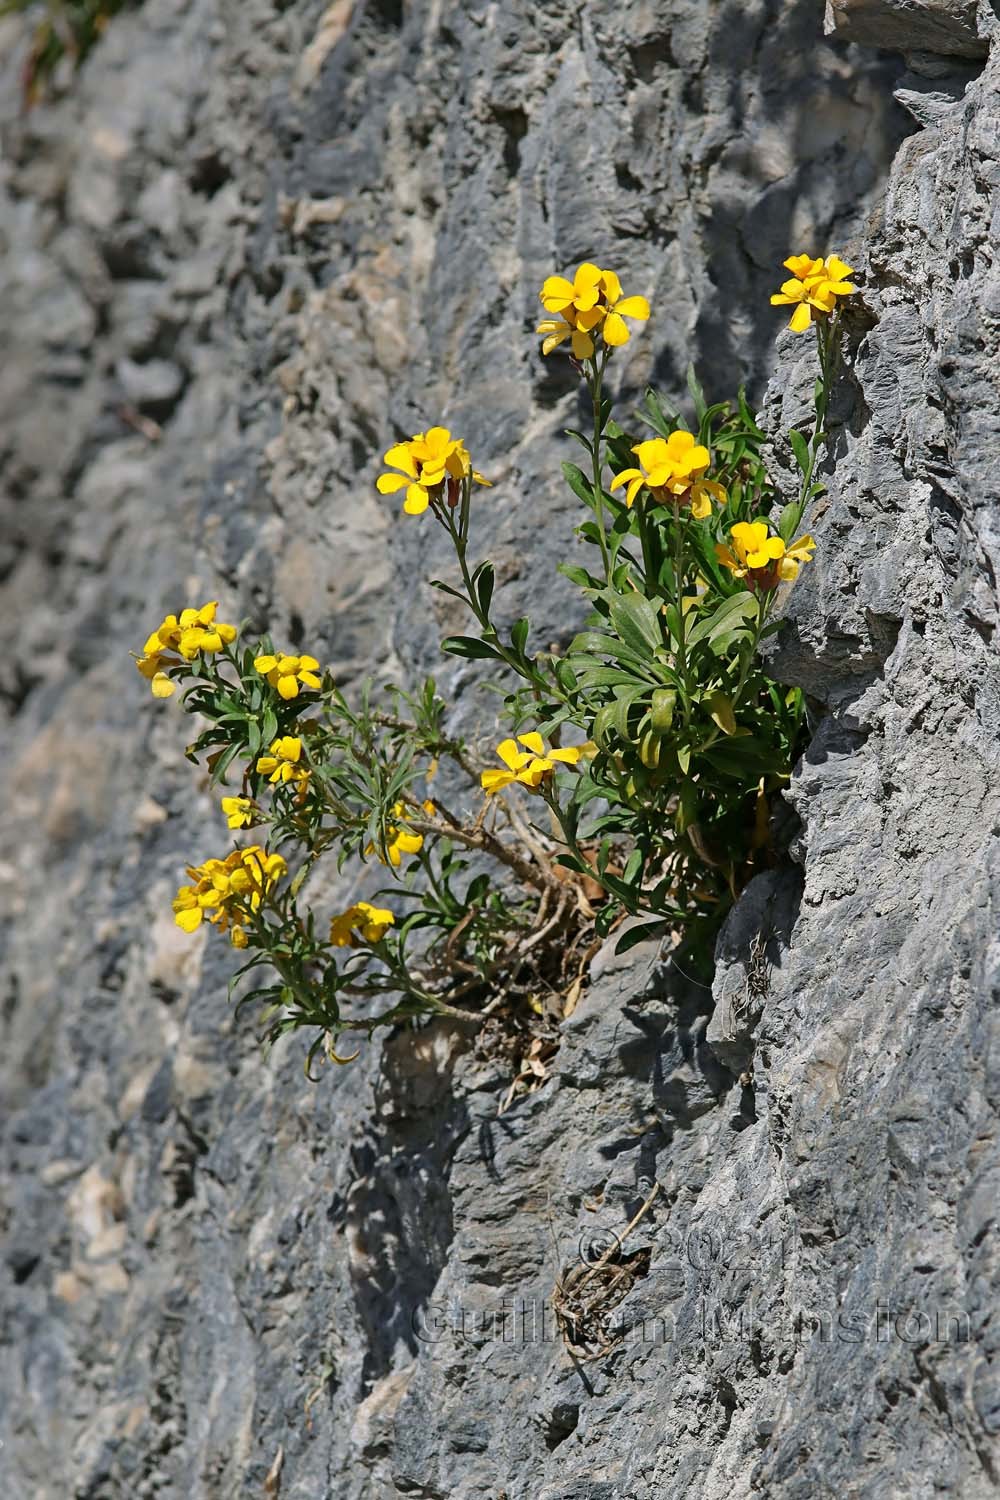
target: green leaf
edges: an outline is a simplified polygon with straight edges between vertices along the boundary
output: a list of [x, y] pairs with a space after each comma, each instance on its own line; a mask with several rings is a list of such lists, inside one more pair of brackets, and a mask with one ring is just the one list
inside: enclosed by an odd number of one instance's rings
[[797, 501], [783, 507], [778, 520], [778, 532], [782, 539], [788, 544], [797, 529], [801, 519], [802, 507]]
[[565, 479], [572, 491], [592, 510], [596, 510], [592, 484], [577, 465], [563, 461], [562, 470]]
[[808, 471], [810, 459], [809, 454], [809, 446], [803, 434], [797, 430], [793, 429], [788, 434], [790, 444], [800, 470], [805, 475]]
[[555, 675], [557, 681], [564, 691], [572, 693], [577, 687], [577, 675], [570, 663], [564, 659], [560, 659], [555, 664]]
[[687, 639], [688, 646], [693, 646], [703, 640], [710, 642], [717, 637], [736, 628], [741, 622], [758, 616], [759, 606], [756, 596], [745, 590], [722, 602], [714, 611], [703, 613], [689, 633]]
[[527, 617], [522, 617], [517, 620], [512, 628], [511, 635], [512, 644], [517, 655], [523, 657], [531, 623]]
[[638, 593], [617, 598], [610, 606], [611, 619], [623, 641], [641, 657], [648, 659], [654, 650], [663, 643], [663, 637], [657, 613], [650, 601]]
[[696, 376], [693, 366], [689, 366], [687, 374], [687, 386], [694, 403], [696, 419], [699, 426], [706, 412], [707, 406], [703, 389]]
[[759, 428], [746, 400], [745, 387], [741, 385], [738, 394], [738, 409], [746, 431], [754, 438], [759, 441], [764, 441], [765, 433]]
[[242, 747], [238, 742], [231, 745], [222, 752], [211, 773], [211, 782], [216, 785], [223, 782], [230, 765], [240, 751]]
[[598, 658], [609, 656], [621, 663], [636, 666], [644, 671], [648, 668], [649, 656], [648, 650], [641, 653], [633, 650], [617, 637], [594, 631], [584, 631], [574, 638], [567, 651], [567, 657], [575, 667], [584, 667], [591, 664], [604, 665], [600, 660], [592, 663], [586, 660], [578, 662], [574, 659], [581, 656]]
[[648, 416], [648, 424], [661, 436], [667, 439], [677, 427], [680, 417], [677, 411], [660, 397], [652, 387], [647, 387], [645, 394], [644, 406]]
[[461, 600], [467, 603], [467, 596], [461, 591], [437, 579], [429, 579], [427, 581], [431, 587]]
[[479, 566], [473, 576], [473, 583], [476, 589], [479, 604], [483, 615], [488, 617], [495, 584], [495, 574], [493, 566], [490, 562], [486, 561]]
[[560, 563], [556, 570], [577, 586], [583, 588], [600, 587], [599, 581], [590, 574], [586, 568], [566, 563]]
[[726, 741], [718, 742], [701, 752], [701, 758], [708, 761], [716, 769], [726, 774], [751, 780], [769, 772], [787, 770], [784, 757], [779, 748], [754, 736], [738, 736]]
[[491, 646], [477, 638], [465, 636], [447, 637], [441, 644], [441, 649], [449, 654], [468, 659], [491, 659], [503, 661], [503, 655]]
[[579, 688], [584, 691], [604, 687], [630, 687], [634, 685], [636, 680], [633, 675], [619, 668], [604, 665], [589, 667], [580, 674], [578, 681]]
[[667, 924], [664, 920], [637, 924], [627, 929], [619, 938], [616, 944], [615, 951], [616, 956], [625, 953], [642, 942], [665, 936], [667, 929]]
[[707, 704], [711, 719], [728, 737], [736, 734], [737, 729], [732, 700], [728, 695], [720, 691], [715, 691], [708, 697]]

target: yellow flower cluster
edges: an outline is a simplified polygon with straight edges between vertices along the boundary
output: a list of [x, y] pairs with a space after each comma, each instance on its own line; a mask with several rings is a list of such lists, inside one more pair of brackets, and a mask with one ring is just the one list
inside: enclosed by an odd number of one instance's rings
[[[541, 736], [534, 731], [513, 739], [506, 739], [497, 746], [496, 752], [507, 770], [489, 769], [481, 773], [481, 783], [487, 797], [512, 784], [522, 784], [535, 791], [557, 768], [557, 762], [574, 765], [591, 750], [589, 745], [559, 749], [546, 750]], [[525, 747], [524, 751], [517, 749], [519, 744]]]
[[449, 506], [457, 505], [461, 483], [470, 477], [477, 484], [490, 488], [492, 483], [472, 468], [470, 455], [461, 439], [453, 439], [448, 428], [438, 426], [390, 448], [384, 455], [384, 462], [401, 473], [383, 473], [375, 483], [380, 494], [391, 494], [406, 489], [403, 509], [407, 514], [418, 515], [425, 511], [430, 503], [440, 498], [447, 483]]
[[199, 927], [206, 913], [213, 913], [208, 919], [223, 932], [229, 931], [232, 944], [240, 949], [248, 946], [244, 927], [248, 915], [259, 910], [263, 900], [274, 886], [287, 872], [287, 864], [282, 856], [255, 845], [234, 851], [223, 860], [209, 859], [202, 865], [188, 867], [187, 873], [194, 884], [181, 886], [172, 904], [177, 925], [190, 934]]
[[[391, 865], [394, 869], [400, 866], [403, 855], [416, 854], [422, 849], [424, 840], [422, 835], [408, 831], [405, 827], [391, 825], [387, 827], [387, 858], [377, 853], [381, 863]], [[404, 802], [397, 802], [393, 808], [393, 816], [401, 820], [405, 818], [407, 810]], [[422, 805], [422, 810], [427, 817], [434, 817], [436, 810], [432, 801], [425, 801]], [[364, 850], [367, 855], [377, 852], [374, 845], [370, 842]]]
[[157, 629], [150, 634], [144, 646], [142, 656], [134, 658], [140, 674], [150, 682], [153, 695], [160, 698], [169, 697], [175, 690], [175, 684], [167, 675], [167, 670], [191, 661], [198, 653], [211, 654], [217, 652], [237, 637], [236, 627], [215, 620], [218, 601], [212, 601], [198, 608], [187, 608], [178, 616], [169, 614]]
[[360, 946], [360, 939], [370, 944], [378, 943], [394, 923], [394, 915], [390, 910], [376, 907], [362, 901], [355, 904], [331, 921], [330, 932], [330, 943], [335, 947]]
[[807, 331], [815, 314], [828, 315], [835, 309], [836, 299], [854, 293], [857, 288], [847, 279], [853, 272], [836, 254], [824, 259], [801, 254], [792, 256], [783, 262], [784, 267], [792, 272], [792, 277], [783, 283], [779, 292], [770, 296], [771, 305], [788, 305], [796, 307], [788, 326], [797, 333]]
[[704, 445], [698, 444], [690, 432], [678, 429], [668, 439], [656, 438], [637, 444], [632, 450], [638, 457], [640, 466], [623, 470], [611, 479], [611, 491], [626, 484], [626, 506], [631, 507], [639, 488], [645, 486], [658, 501], [690, 504], [694, 516], [701, 520], [711, 513], [713, 497], [720, 505], [725, 505], [727, 497], [724, 489], [719, 483], [702, 479], [710, 464], [710, 452]]
[[285, 701], [298, 697], [300, 685], [317, 691], [321, 686], [321, 679], [318, 675], [319, 661], [310, 655], [292, 656], [279, 652], [275, 654], [264, 654], [255, 658], [254, 667], [277, 691]]
[[631, 334], [623, 318], [645, 321], [650, 317], [649, 303], [641, 295], [624, 298], [617, 273], [584, 262], [578, 268], [572, 281], [560, 276], [551, 276], [544, 282], [539, 296], [546, 312], [552, 315], [538, 325], [537, 332], [546, 335], [542, 347], [542, 355], [547, 355], [569, 337], [573, 356], [578, 359], [592, 358], [595, 351], [594, 338], [599, 332], [605, 345], [612, 348], [626, 344]]
[[295, 736], [282, 736], [273, 741], [270, 747], [270, 753], [257, 759], [257, 770], [268, 776], [271, 784], [286, 784], [294, 781], [304, 788], [311, 774], [307, 767], [301, 764], [302, 748], [301, 738]]
[[792, 581], [797, 577], [801, 564], [811, 561], [815, 543], [810, 535], [802, 536], [788, 548], [780, 537], [770, 535], [766, 521], [735, 523], [730, 532], [730, 545], [717, 542], [715, 549], [718, 560], [737, 578], [746, 580], [746, 586], [754, 592], [769, 592], [781, 581]]

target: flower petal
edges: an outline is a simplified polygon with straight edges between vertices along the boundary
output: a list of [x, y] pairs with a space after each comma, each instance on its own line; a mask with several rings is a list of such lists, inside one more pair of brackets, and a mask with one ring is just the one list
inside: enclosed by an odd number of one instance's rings
[[607, 316], [602, 327], [602, 333], [605, 344], [615, 348], [621, 346], [628, 342], [630, 335], [629, 329], [617, 312], [610, 312]]
[[560, 331], [552, 334], [544, 340], [542, 347], [542, 354], [547, 355], [560, 345], [573, 331], [568, 324]]
[[536, 732], [530, 732], [526, 734], [518, 736], [519, 743], [523, 745], [536, 756], [542, 756], [545, 754], [544, 743], [540, 735]]
[[578, 295], [583, 291], [598, 287], [603, 274], [600, 268], [589, 262], [584, 262], [578, 268], [574, 280], [574, 294]]
[[642, 478], [642, 471], [636, 468], [629, 468], [612, 477], [609, 488], [612, 492], [617, 488], [628, 483], [638, 477], [641, 482]]
[[407, 489], [403, 508], [406, 513], [412, 515], [419, 515], [427, 509], [429, 502], [428, 492], [420, 484], [410, 484]]
[[407, 486], [410, 481], [403, 474], [381, 474], [376, 481], [376, 487], [380, 494], [392, 494]]
[[399, 469], [412, 478], [416, 478], [417, 471], [415, 462], [410, 450], [410, 444], [402, 443], [392, 447], [383, 455], [383, 460], [389, 467]]
[[632, 296], [617, 302], [614, 307], [615, 314], [625, 317], [629, 317], [641, 321], [647, 321], [650, 316], [650, 307], [648, 301], [642, 296]]
[[496, 753], [508, 768], [513, 771], [517, 770], [529, 759], [518, 748], [515, 739], [508, 738], [501, 742], [497, 747]]
[[626, 505], [629, 509], [633, 505], [636, 495], [644, 482], [641, 474], [631, 481], [628, 486], [625, 499]]
[[491, 769], [481, 773], [481, 785], [486, 794], [490, 795], [513, 783], [515, 779], [513, 772]]

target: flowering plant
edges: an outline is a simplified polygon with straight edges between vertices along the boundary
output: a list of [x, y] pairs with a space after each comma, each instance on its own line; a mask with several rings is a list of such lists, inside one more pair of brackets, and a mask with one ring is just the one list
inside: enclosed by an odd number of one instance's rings
[[[207, 724], [187, 753], [206, 756], [215, 783], [238, 769], [240, 791], [220, 800], [230, 830], [253, 830], [254, 843], [190, 868], [174, 904], [177, 923], [191, 933], [207, 919], [249, 955], [240, 974], [262, 968], [264, 981], [243, 998], [264, 1002], [267, 1039], [304, 1025], [316, 1029], [311, 1054], [339, 1061], [337, 1037], [434, 1013], [528, 1030], [569, 1012], [602, 939], [619, 928], [618, 949], [678, 929], [695, 963], [709, 963], [719, 922], [753, 872], [775, 859], [771, 812], [802, 745], [803, 699], [771, 679], [760, 654], [782, 593], [812, 559], [816, 543], [800, 530], [806, 507], [823, 487], [815, 478], [840, 340], [838, 300], [854, 291], [843, 261], [796, 256], [785, 263], [794, 276], [771, 301], [795, 307], [792, 330], [816, 326], [819, 357], [811, 431], [788, 434], [801, 479], [794, 495], [780, 497], [765, 460], [766, 437], [743, 398], [710, 404], [692, 375], [689, 419], [650, 389], [637, 419], [647, 434], [618, 424], [605, 386], [610, 359], [651, 311], [644, 297], [624, 296], [617, 274], [585, 262], [571, 278], [549, 277], [541, 291], [545, 356], [566, 348], [590, 395], [592, 429], [567, 433], [586, 453], [586, 465], [563, 464], [564, 479], [587, 511], [577, 533], [593, 549], [589, 565], [564, 563], [559, 570], [581, 591], [583, 625], [564, 651], [529, 651], [530, 622], [524, 617], [505, 633], [494, 620], [495, 570], [489, 559], [470, 563], [477, 490], [488, 485], [461, 439], [439, 425], [389, 447], [377, 490], [402, 497], [407, 516], [430, 516], [449, 536], [457, 566], [455, 579], [430, 581], [468, 608], [474, 628], [441, 642], [444, 653], [492, 664], [506, 675], [505, 715], [513, 732], [497, 745], [493, 765], [447, 730], [447, 707], [431, 678], [413, 692], [366, 683], [350, 701], [315, 656], [285, 654], [268, 637], [246, 645], [210, 604], [167, 616], [136, 661], [158, 698], [185, 684], [184, 706]], [[369, 884], [347, 907], [331, 905], [315, 874], [332, 856], [338, 873]]]

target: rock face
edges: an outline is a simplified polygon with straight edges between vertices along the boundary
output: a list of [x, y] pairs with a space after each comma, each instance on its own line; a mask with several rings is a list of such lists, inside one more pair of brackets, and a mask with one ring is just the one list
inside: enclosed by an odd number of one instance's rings
[[[19, 118], [15, 91], [22, 23], [2, 22], [0, 549], [4, 942], [0, 1458], [3, 1492], [32, 1500], [205, 1497], [650, 1500], [654, 1497], [987, 1497], [1000, 1485], [998, 940], [997, 439], [1000, 274], [994, 264], [1000, 114], [992, 5], [833, 0], [829, 19], [849, 40], [916, 49], [903, 63], [823, 35], [818, 3], [443, 2], [164, 0], [116, 19], [66, 98]], [[837, 402], [836, 460], [810, 521], [818, 556], [791, 594], [775, 668], [809, 692], [816, 731], [788, 795], [801, 822], [794, 870], [753, 883], [721, 937], [714, 998], [651, 948], [600, 960], [540, 1090], [500, 1114], [509, 1074], [458, 1030], [396, 1035], [313, 1087], [293, 1046], [264, 1059], [225, 1001], [230, 955], [174, 928], [168, 902], [185, 862], [223, 847], [215, 800], [192, 776], [176, 706], [153, 704], [126, 657], [165, 609], [208, 598], [335, 663], [339, 674], [431, 670], [451, 616], [413, 582], [443, 562], [436, 539], [373, 493], [385, 442], [443, 414], [497, 480], [476, 540], [496, 558], [510, 618], [528, 608], [544, 641], [572, 628], [553, 568], [576, 517], [555, 479], [575, 386], [530, 333], [540, 278], [592, 254], [653, 300], [655, 320], [620, 365], [626, 400], [651, 376], [676, 395], [692, 358], [715, 393], [747, 377], [777, 432], [802, 415], [812, 376], [807, 343], [782, 334], [765, 298], [784, 253], [799, 246], [842, 249], [865, 272]], [[554, 1317], [591, 1287], [609, 1287], [587, 1320], [597, 1359], [570, 1360]], [[446, 677], [464, 732], [488, 734], [490, 702], [465, 666]]]

